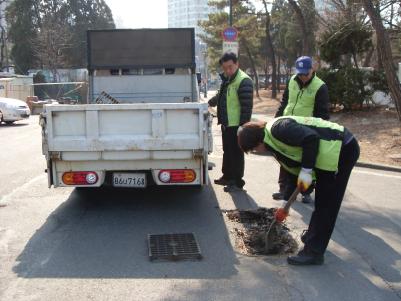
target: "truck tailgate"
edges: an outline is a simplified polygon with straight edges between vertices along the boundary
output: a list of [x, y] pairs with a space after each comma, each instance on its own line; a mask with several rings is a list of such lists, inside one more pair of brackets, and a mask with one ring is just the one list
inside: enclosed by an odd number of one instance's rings
[[54, 152], [95, 152], [148, 151], [207, 150], [207, 112], [207, 104], [194, 103], [174, 104], [101, 104], [79, 105], [46, 105], [46, 133], [47, 151]]

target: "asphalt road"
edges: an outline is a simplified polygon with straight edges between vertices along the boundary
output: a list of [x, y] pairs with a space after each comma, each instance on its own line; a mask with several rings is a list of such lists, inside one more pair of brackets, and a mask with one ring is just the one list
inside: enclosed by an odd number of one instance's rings
[[[41, 138], [37, 116], [13, 126], [0, 125], [0, 300], [262, 300], [401, 300], [401, 174], [358, 168], [354, 170], [333, 237], [326, 255], [326, 264], [316, 267], [294, 267], [286, 265], [286, 256], [247, 257], [237, 251], [231, 232], [232, 227], [220, 210], [238, 208], [275, 207], [283, 203], [271, 200], [271, 194], [277, 187], [278, 166], [270, 157], [250, 155], [246, 157], [246, 192], [230, 194], [223, 192], [222, 187], [213, 185], [203, 188], [135, 190], [99, 190], [84, 192], [68, 188], [48, 189], [44, 158], [41, 154]], [[148, 258], [147, 235], [152, 234], [194, 232], [198, 241], [204, 258], [199, 261], [151, 262]], [[287, 223], [297, 239], [308, 222], [313, 206], [297, 202]], [[219, 129], [215, 126], [215, 150], [210, 159], [217, 167], [209, 173], [212, 179], [220, 176], [222, 152]]]

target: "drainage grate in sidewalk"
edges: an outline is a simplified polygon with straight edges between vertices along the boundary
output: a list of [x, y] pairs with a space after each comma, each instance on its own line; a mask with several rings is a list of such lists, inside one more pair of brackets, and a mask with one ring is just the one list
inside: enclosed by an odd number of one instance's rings
[[202, 257], [199, 246], [193, 233], [182, 233], [178, 234], [149, 234], [148, 238], [149, 256], [150, 260], [155, 260], [159, 259], [166, 260], [180, 260], [197, 259], [201, 259]]

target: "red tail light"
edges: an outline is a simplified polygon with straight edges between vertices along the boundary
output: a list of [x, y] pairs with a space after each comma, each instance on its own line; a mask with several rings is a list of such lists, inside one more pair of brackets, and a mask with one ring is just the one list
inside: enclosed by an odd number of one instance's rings
[[196, 178], [196, 174], [194, 170], [190, 169], [176, 169], [172, 170], [162, 170], [160, 171], [158, 176], [160, 181], [164, 183], [189, 183], [193, 182]]
[[97, 173], [90, 171], [81, 171], [79, 172], [65, 172], [62, 177], [62, 180], [64, 184], [69, 185], [92, 185], [98, 182], [98, 177]]

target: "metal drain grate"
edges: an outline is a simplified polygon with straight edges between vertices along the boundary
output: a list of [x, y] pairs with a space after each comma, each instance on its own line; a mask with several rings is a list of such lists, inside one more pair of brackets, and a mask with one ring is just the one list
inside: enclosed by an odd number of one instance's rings
[[149, 256], [150, 260], [162, 259], [167, 260], [176, 260], [197, 259], [201, 259], [202, 257], [199, 246], [193, 233], [181, 233], [179, 234], [149, 234], [148, 238]]

